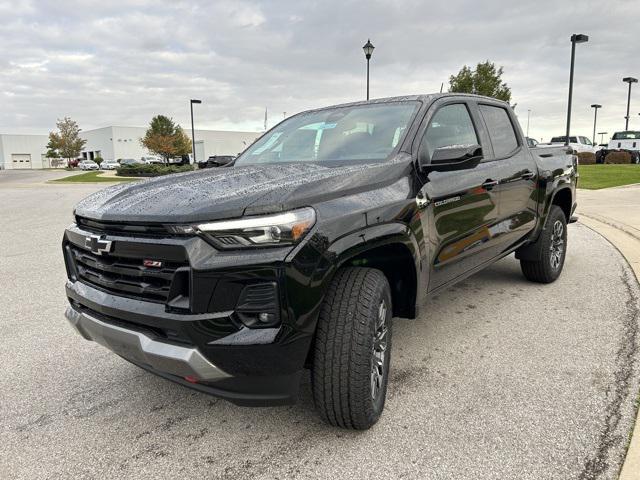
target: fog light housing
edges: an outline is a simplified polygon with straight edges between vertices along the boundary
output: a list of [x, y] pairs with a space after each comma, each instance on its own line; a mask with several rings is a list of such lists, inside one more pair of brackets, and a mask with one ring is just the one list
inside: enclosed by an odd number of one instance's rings
[[276, 282], [267, 282], [263, 283], [255, 284], [245, 286], [240, 295], [235, 310], [238, 319], [248, 328], [268, 328], [276, 326], [280, 324], [280, 309], [278, 295], [278, 290]]

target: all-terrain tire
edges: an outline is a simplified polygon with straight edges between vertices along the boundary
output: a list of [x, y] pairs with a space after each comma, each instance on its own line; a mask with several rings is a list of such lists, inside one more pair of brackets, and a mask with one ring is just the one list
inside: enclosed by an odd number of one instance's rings
[[552, 205], [544, 228], [534, 246], [537, 258], [533, 260], [520, 260], [522, 273], [528, 280], [540, 283], [550, 283], [554, 281], [558, 278], [562, 271], [566, 255], [567, 239], [567, 225], [565, 215], [561, 208], [555, 205]]
[[386, 277], [381, 271], [369, 268], [350, 267], [338, 270], [329, 287], [320, 311], [316, 334], [312, 372], [312, 385], [314, 402], [323, 420], [331, 425], [348, 429], [365, 430], [375, 424], [381, 415], [385, 403], [391, 348], [391, 326], [392, 308], [390, 290]]

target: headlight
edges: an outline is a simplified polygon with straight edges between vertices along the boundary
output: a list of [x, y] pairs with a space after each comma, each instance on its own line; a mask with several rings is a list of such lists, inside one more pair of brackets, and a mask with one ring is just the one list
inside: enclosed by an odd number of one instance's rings
[[264, 246], [277, 246], [292, 245], [298, 242], [305, 236], [315, 223], [316, 217], [314, 208], [308, 207], [278, 214], [261, 216], [244, 217], [239, 219], [218, 221], [196, 225], [192, 227], [194, 231], [205, 236], [217, 247], [224, 249], [245, 248]]

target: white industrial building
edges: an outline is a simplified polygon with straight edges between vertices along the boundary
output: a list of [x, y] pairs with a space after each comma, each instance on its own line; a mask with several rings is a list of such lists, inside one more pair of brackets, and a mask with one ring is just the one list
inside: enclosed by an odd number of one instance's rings
[[[134, 127], [110, 126], [81, 132], [79, 136], [87, 141], [80, 156], [84, 158], [92, 159], [99, 156], [104, 159], [139, 158], [151, 155], [139, 142], [146, 132], [146, 127]], [[34, 135], [0, 134], [0, 169], [12, 169], [47, 168], [51, 166], [49, 159], [45, 157], [48, 140], [48, 135]], [[259, 136], [261, 132], [222, 131], [214, 130], [195, 130], [195, 137], [196, 158], [201, 159], [213, 155], [235, 155], [242, 151]]]

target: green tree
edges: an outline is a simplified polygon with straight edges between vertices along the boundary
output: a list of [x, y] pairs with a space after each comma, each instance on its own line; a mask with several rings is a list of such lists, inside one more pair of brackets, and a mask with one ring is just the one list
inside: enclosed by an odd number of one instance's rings
[[57, 132], [49, 132], [49, 141], [46, 147], [47, 149], [46, 156], [53, 159], [62, 158], [66, 158], [68, 167], [71, 167], [71, 161], [79, 156], [81, 151], [86, 143], [86, 140], [80, 138], [79, 134], [81, 130], [76, 122], [67, 117], [62, 118], [64, 119], [59, 119], [56, 124]]
[[469, 66], [464, 65], [457, 75], [452, 75], [450, 78], [449, 92], [462, 93], [468, 93], [487, 96], [508, 102], [511, 100], [511, 91], [507, 84], [502, 81], [503, 67], [496, 68], [495, 64], [488, 60], [477, 64], [474, 71]]
[[170, 158], [189, 154], [192, 149], [192, 145], [191, 141], [179, 125], [175, 123], [172, 119], [162, 115], [158, 115], [153, 118], [145, 135], [141, 140], [141, 144], [151, 152], [161, 156], [167, 164]]

